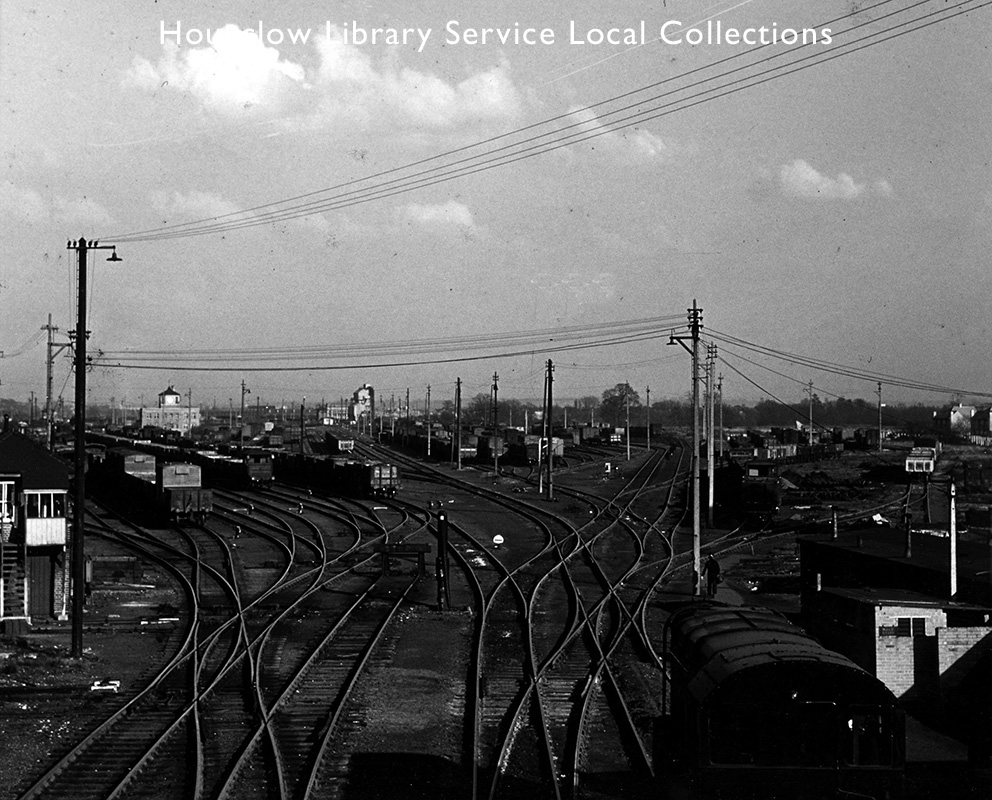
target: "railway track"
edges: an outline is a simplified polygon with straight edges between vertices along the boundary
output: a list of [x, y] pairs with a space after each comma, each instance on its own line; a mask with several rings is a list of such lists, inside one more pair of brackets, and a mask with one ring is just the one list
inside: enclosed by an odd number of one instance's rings
[[[656, 654], [660, 615], [655, 592], [690, 568], [689, 540], [679, 533], [684, 522], [685, 448], [675, 442], [644, 454], [619, 477], [586, 480], [583, 490], [569, 484], [568, 473], [587, 474], [598, 466], [583, 462], [560, 472], [555, 504], [538, 497], [529, 468], [506, 469], [500, 476], [432, 467], [363, 445], [365, 453], [405, 464], [404, 494], [386, 501], [344, 498], [278, 483], [263, 493], [216, 491], [214, 518], [197, 529], [145, 529], [101, 513], [90, 521], [95, 535], [111, 537], [170, 571], [188, 609], [173, 630], [173, 656], [142, 690], [120, 697], [111, 714], [94, 722], [94, 733], [23, 789], [21, 797], [294, 798], [354, 796], [359, 753], [378, 725], [371, 688], [393, 669], [399, 614], [432, 594], [412, 569], [384, 560], [376, 548], [384, 543], [427, 544], [436, 556], [439, 513], [449, 519], [450, 598], [437, 597], [442, 606], [471, 612], [450, 628], [465, 638], [449, 676], [465, 688], [452, 696], [449, 717], [457, 747], [445, 753], [471, 798], [549, 797], [557, 800], [597, 796], [607, 775], [633, 786], [651, 785], [653, 770], [652, 697], [645, 698], [645, 684], [660, 682], [661, 666]], [[721, 553], [749, 544], [756, 532], [735, 531], [703, 540], [705, 550]]]

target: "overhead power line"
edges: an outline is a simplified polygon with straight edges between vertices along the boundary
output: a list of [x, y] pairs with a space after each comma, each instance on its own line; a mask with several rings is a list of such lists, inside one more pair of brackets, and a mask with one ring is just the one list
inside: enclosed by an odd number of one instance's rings
[[808, 369], [889, 386], [945, 394], [958, 394], [979, 397], [992, 397], [992, 391], [976, 391], [930, 383], [885, 373], [865, 370], [860, 368], [788, 352], [750, 342], [708, 327], [707, 332], [709, 336], [721, 342], [724, 350], [738, 348]]
[[[99, 351], [92, 361], [94, 366], [123, 369], [165, 369], [179, 371], [234, 371], [275, 372], [386, 368], [464, 362], [607, 347], [655, 340], [668, 336], [672, 325], [683, 320], [680, 315], [613, 323], [602, 323], [518, 334], [502, 334], [396, 343], [365, 343], [309, 348], [278, 348], [262, 350], [172, 351]], [[466, 351], [477, 354], [431, 358], [434, 353], [462, 353]]]
[[[319, 190], [229, 214], [137, 232], [106, 237], [117, 243], [188, 237], [236, 230], [299, 218], [398, 195], [541, 155], [628, 128], [769, 82], [949, 20], [991, 6], [992, 0], [965, 0], [952, 4], [921, 0], [872, 18], [870, 14], [895, 1], [886, 0], [813, 26], [818, 30], [865, 14], [869, 18], [831, 34], [838, 43], [830, 45], [797, 44], [760, 59], [611, 110], [604, 107], [755, 54], [773, 45], [762, 45], [668, 79], [603, 100], [582, 110], [595, 112], [596, 120], [578, 119], [575, 113], [561, 115], [485, 140], [395, 168]], [[894, 17], [929, 5], [938, 9], [894, 23]], [[659, 101], [691, 90], [688, 95], [657, 105]], [[783, 61], [754, 72], [747, 72], [785, 57]], [[809, 54], [787, 60], [804, 50]], [[726, 81], [703, 89], [707, 83]], [[858, 31], [850, 41], [841, 40]], [[549, 126], [556, 126], [542, 133], [538, 131]]]

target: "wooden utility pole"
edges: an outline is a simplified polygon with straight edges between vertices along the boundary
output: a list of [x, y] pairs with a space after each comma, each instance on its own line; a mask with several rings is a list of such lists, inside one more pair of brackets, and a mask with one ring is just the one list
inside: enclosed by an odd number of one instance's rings
[[624, 400], [626, 420], [625, 419], [626, 431], [625, 437], [626, 439], [626, 460], [630, 461], [630, 405], [629, 400], [630, 390], [629, 383], [625, 381], [624, 388]]
[[500, 443], [498, 432], [498, 373], [494, 371], [493, 377], [492, 390], [493, 403], [492, 408], [492, 418], [494, 465], [494, 479], [498, 478], [499, 473], [498, 466]]
[[546, 448], [547, 468], [547, 500], [553, 500], [553, 449], [552, 444], [553, 426], [552, 421], [553, 399], [553, 373], [554, 369], [552, 360], [550, 358], [547, 363], [547, 403], [545, 415], [546, 437], [545, 444]]
[[650, 400], [650, 388], [649, 385], [646, 389], [646, 433], [647, 449], [650, 453], [651, 445], [651, 428], [650, 413], [651, 409]]
[[85, 601], [85, 567], [84, 544], [85, 490], [86, 453], [85, 443], [87, 340], [86, 322], [87, 314], [87, 255], [89, 250], [113, 250], [112, 255], [106, 260], [116, 262], [123, 260], [117, 256], [115, 246], [108, 245], [100, 246], [97, 241], [88, 242], [82, 236], [79, 240], [67, 242], [67, 249], [76, 251], [78, 259], [77, 299], [77, 320], [74, 340], [75, 352], [75, 378], [74, 475], [73, 528], [71, 534], [72, 613], [71, 618], [71, 658], [81, 658], [83, 654], [83, 616]]
[[455, 434], [457, 454], [456, 455], [456, 466], [459, 471], [462, 467], [462, 453], [461, 440], [462, 436], [461, 417], [461, 380], [459, 376], [456, 381], [456, 403], [455, 426]]
[[46, 401], [45, 410], [48, 434], [48, 450], [54, 450], [54, 437], [55, 433], [53, 399], [53, 376], [54, 358], [64, 350], [71, 346], [70, 341], [58, 344], [54, 343], [54, 333], [59, 331], [58, 327], [52, 325], [52, 315], [48, 314], [48, 324], [41, 329], [47, 330], [46, 389]]
[[[669, 344], [679, 344], [692, 355], [693, 439], [691, 458], [692, 470], [693, 521], [693, 582], [692, 593], [697, 596], [701, 594], [700, 570], [701, 566], [700, 476], [699, 461], [700, 439], [699, 418], [699, 332], [702, 326], [702, 315], [703, 309], [698, 307], [694, 298], [692, 309], [688, 309], [689, 336], [679, 336], [671, 335]], [[687, 338], [691, 343], [691, 347], [685, 344]]]
[[722, 462], [724, 454], [723, 442], [724, 434], [723, 400], [722, 393], [722, 372], [718, 378], [718, 383], [717, 388], [719, 399], [719, 455]]

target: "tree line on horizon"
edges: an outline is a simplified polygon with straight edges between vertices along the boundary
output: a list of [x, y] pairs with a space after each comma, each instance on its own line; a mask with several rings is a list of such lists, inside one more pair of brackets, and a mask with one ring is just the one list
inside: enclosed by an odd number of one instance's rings
[[[621, 382], [598, 396], [590, 395], [554, 404], [553, 421], [556, 426], [575, 424], [620, 427], [626, 426], [628, 414], [631, 426], [643, 427], [650, 421], [651, 425], [686, 429], [692, 425], [692, 398], [677, 399], [665, 398], [651, 402], [649, 411], [639, 392]], [[722, 403], [722, 419], [724, 428], [792, 427], [809, 424], [809, 396], [804, 395], [786, 404], [770, 399], [763, 399], [751, 405], [744, 403]], [[812, 407], [813, 424], [817, 427], [855, 427], [878, 428], [878, 404], [862, 399], [837, 398], [824, 400], [814, 393]], [[935, 405], [918, 404], [888, 404], [881, 410], [884, 427], [903, 429], [911, 432], [932, 430]], [[523, 428], [540, 420], [544, 414], [542, 404], [511, 398], [497, 398], [497, 425]], [[461, 419], [464, 426], [492, 427], [493, 397], [481, 392], [463, 403]], [[28, 420], [31, 416], [29, 403], [0, 398], [0, 409], [14, 420]], [[455, 403], [449, 399], [440, 402], [432, 411], [432, 420], [451, 426], [455, 419]], [[88, 417], [110, 416], [110, 406], [95, 404], [88, 407]]]

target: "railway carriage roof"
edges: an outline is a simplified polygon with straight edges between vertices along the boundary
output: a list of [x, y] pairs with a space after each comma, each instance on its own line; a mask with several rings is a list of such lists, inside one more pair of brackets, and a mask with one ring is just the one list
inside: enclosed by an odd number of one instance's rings
[[831, 682], [839, 681], [854, 688], [859, 687], [871, 695], [885, 696], [889, 692], [874, 677], [845, 657], [827, 649], [783, 618], [769, 610], [749, 607], [719, 607], [699, 605], [675, 613], [672, 618], [673, 638], [672, 649], [683, 672], [686, 685], [697, 702], [703, 702], [716, 690], [733, 680], [736, 685], [755, 684], [764, 680], [785, 679], [787, 669], [791, 680], [804, 673], [830, 677]]

